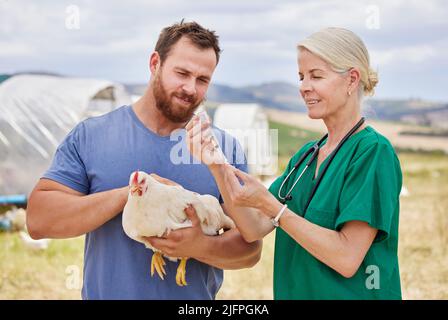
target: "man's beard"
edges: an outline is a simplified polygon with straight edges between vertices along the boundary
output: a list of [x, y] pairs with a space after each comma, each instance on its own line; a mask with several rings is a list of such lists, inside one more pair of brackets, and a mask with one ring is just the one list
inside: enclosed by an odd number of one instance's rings
[[[174, 93], [170, 96], [169, 96], [162, 83], [161, 75], [159, 73], [155, 78], [154, 82], [153, 93], [158, 110], [168, 119], [176, 123], [181, 123], [186, 122], [191, 119], [197, 107], [201, 104], [203, 100], [198, 100], [196, 95], [189, 95], [184, 92]], [[189, 108], [176, 107], [173, 103], [171, 98], [175, 96], [181, 99], [187, 99], [192, 102]]]

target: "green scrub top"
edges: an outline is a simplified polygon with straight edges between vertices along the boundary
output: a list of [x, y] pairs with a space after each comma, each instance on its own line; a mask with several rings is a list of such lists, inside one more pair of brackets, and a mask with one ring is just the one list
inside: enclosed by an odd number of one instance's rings
[[[313, 162], [292, 191], [292, 200], [286, 202], [290, 210], [313, 223], [326, 228], [339, 231], [347, 221], [364, 221], [379, 231], [358, 270], [352, 278], [346, 278], [328, 266], [318, 260], [279, 227], [276, 232], [274, 263], [274, 299], [401, 299], [401, 289], [397, 251], [398, 247], [399, 197], [402, 184], [402, 175], [399, 161], [393, 148], [388, 140], [368, 125], [367, 127], [351, 136], [340, 149], [327, 170], [305, 214], [304, 209], [316, 180], [314, 176], [317, 160]], [[298, 160], [316, 141], [312, 141], [303, 146], [291, 159], [284, 173], [270, 186], [269, 191], [279, 200], [278, 191], [282, 182]], [[290, 177], [283, 187], [281, 196], [285, 196], [304, 168], [310, 154]], [[328, 160], [328, 156], [319, 167], [319, 175]]]

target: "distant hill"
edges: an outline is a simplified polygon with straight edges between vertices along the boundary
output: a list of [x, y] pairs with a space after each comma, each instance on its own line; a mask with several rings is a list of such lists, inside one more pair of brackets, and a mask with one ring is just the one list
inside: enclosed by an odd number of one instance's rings
[[417, 99], [401, 100], [385, 100], [371, 99], [365, 103], [368, 114], [379, 120], [384, 120], [399, 121], [416, 124], [441, 128], [448, 129], [448, 103], [436, 103]]
[[278, 82], [272, 82], [270, 83], [265, 83], [260, 85], [237, 88], [215, 84], [210, 88], [207, 96], [209, 101], [218, 102], [237, 102], [258, 103], [265, 107], [274, 108], [282, 110], [288, 110], [300, 112], [305, 112], [307, 109], [299, 97], [299, 92], [298, 87], [288, 83]]
[[[271, 82], [258, 85], [248, 86], [239, 88], [226, 85], [212, 84], [209, 89], [207, 95], [207, 101], [214, 104], [218, 103], [258, 103], [265, 107], [288, 111], [306, 112], [306, 107], [301, 100], [298, 86], [289, 83], [281, 82]], [[443, 104], [417, 99], [400, 100], [382, 99], [366, 99], [364, 106], [364, 113], [373, 119], [382, 120], [399, 121], [448, 129], [448, 103]], [[141, 95], [146, 87], [146, 85], [126, 85], [127, 89], [134, 94]]]
[[[206, 100], [214, 104], [218, 103], [258, 103], [265, 107], [302, 112], [306, 112], [306, 108], [299, 98], [299, 92], [297, 87], [288, 83], [278, 82], [273, 82], [255, 86], [250, 86], [238, 88], [219, 84], [213, 84], [209, 87]], [[126, 89], [134, 95], [142, 95], [147, 85], [135, 84], [125, 84]]]
[[[379, 120], [398, 121], [441, 128], [448, 129], [448, 103], [436, 103], [419, 99], [405, 99], [401, 100], [381, 99], [365, 99], [363, 112], [371, 118]], [[272, 82], [254, 86], [249, 86], [241, 88], [233, 88], [228, 86], [214, 85], [213, 91], [209, 91], [208, 100], [218, 102], [243, 102], [258, 103], [265, 107], [273, 108], [281, 110], [303, 112], [307, 110], [300, 97], [298, 86], [287, 83], [279, 82]], [[244, 97], [244, 101], [240, 100], [239, 97]]]
[[[264, 84], [241, 87], [235, 87], [219, 84], [212, 84], [209, 88], [207, 95], [207, 100], [208, 104], [213, 106], [222, 103], [258, 103], [264, 107], [287, 111], [306, 112], [307, 110], [300, 96], [298, 85], [284, 82], [269, 82]], [[417, 99], [404, 99], [400, 100], [382, 99], [365, 99], [363, 112], [372, 119], [381, 120], [397, 121], [440, 128], [447, 132], [448, 129], [448, 103], [438, 103]], [[123, 84], [128, 91], [133, 95], [142, 95], [148, 84], [140, 83]], [[22, 74], [34, 74], [51, 75], [65, 77], [63, 75], [51, 72], [41, 71], [28, 71], [12, 74], [0, 74], [0, 83], [15, 75]]]

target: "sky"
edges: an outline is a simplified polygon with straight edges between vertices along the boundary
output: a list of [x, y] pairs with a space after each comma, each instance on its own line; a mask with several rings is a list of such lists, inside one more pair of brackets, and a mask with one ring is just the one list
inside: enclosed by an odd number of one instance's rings
[[0, 73], [12, 73], [24, 71], [38, 71], [53, 72], [71, 76], [101, 78], [126, 83], [146, 83], [149, 79], [148, 60], [162, 28], [181, 20], [194, 21], [218, 33], [223, 51], [220, 62], [213, 77], [213, 83], [237, 87], [281, 80], [298, 86], [297, 43], [312, 33], [326, 27], [333, 26], [348, 28], [360, 36], [369, 50], [372, 68], [378, 71], [380, 81], [376, 90], [376, 98], [403, 99], [413, 98], [448, 103], [448, 2], [444, 0], [380, 0], [376, 1], [342, 0], [217, 0], [145, 0], [48, 1], [14, 0], [0, 0]]

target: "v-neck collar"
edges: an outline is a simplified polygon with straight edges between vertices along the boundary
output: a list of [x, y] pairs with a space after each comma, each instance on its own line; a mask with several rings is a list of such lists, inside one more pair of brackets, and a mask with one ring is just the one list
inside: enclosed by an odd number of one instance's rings
[[[322, 169], [330, 157], [332, 153], [329, 153], [325, 158], [320, 165], [318, 169], [317, 176], [316, 174], [317, 164], [319, 154], [313, 162], [310, 167], [311, 170], [312, 168], [312, 180], [311, 180], [313, 183], [316, 182], [320, 174]], [[365, 132], [370, 132], [372, 129], [368, 124], [365, 128], [355, 133], [347, 139], [346, 143], [353, 141], [354, 141], [353, 137], [354, 138]], [[319, 149], [323, 147], [326, 143], [328, 138], [322, 142], [322, 143]]]

